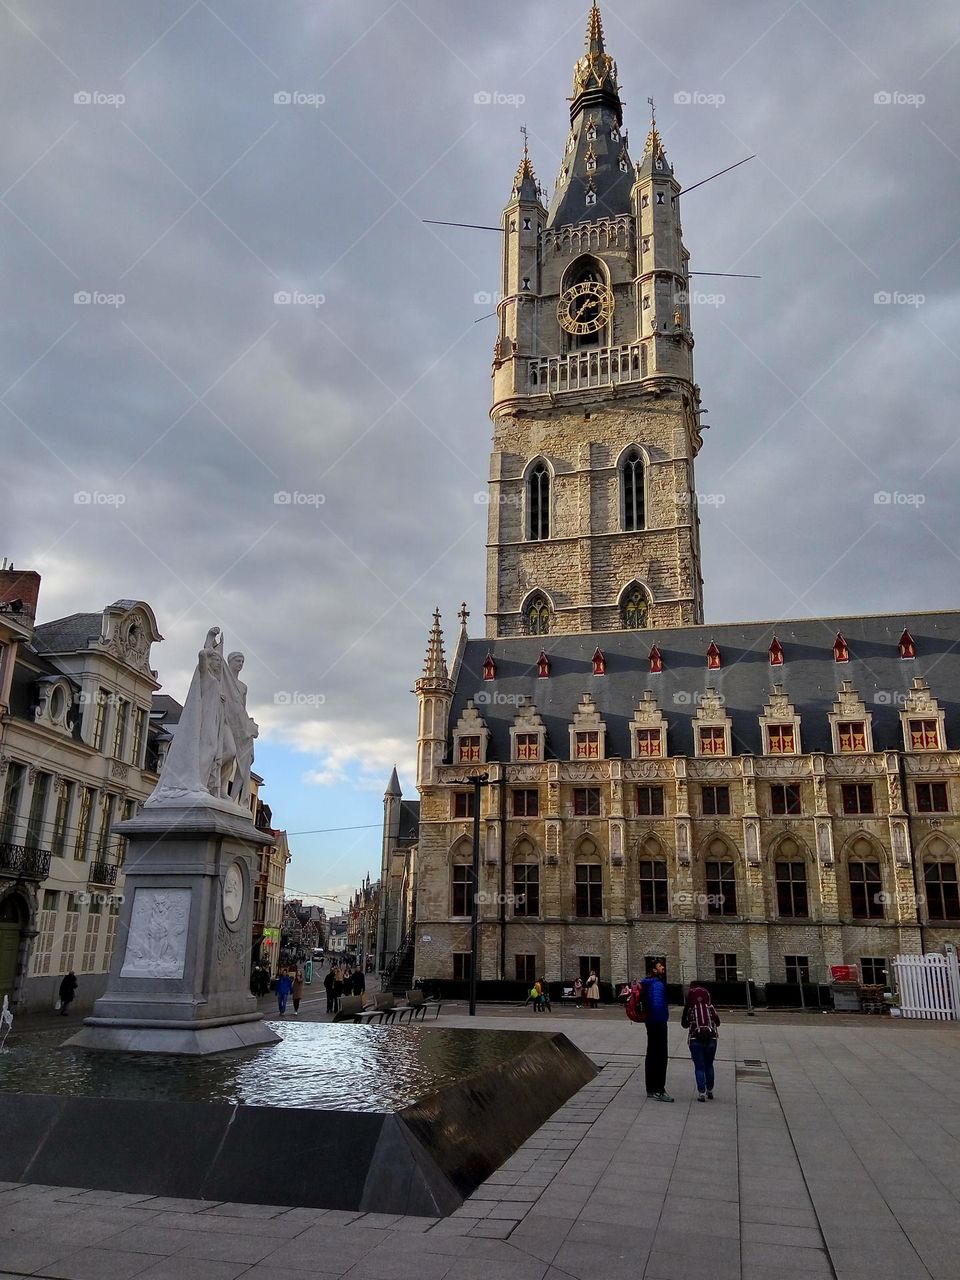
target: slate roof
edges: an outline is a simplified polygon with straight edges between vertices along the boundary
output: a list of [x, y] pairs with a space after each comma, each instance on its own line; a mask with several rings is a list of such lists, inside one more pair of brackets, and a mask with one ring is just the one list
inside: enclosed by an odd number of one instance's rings
[[[606, 726], [606, 756], [632, 757], [629, 726], [644, 690], [651, 689], [668, 723], [668, 754], [692, 756], [697, 700], [711, 686], [724, 698], [731, 721], [733, 754], [763, 753], [759, 719], [774, 683], [781, 684], [801, 718], [800, 743], [802, 752], [832, 752], [829, 719], [842, 681], [849, 680], [872, 715], [874, 750], [903, 749], [900, 712], [914, 677], [923, 677], [945, 712], [946, 746], [960, 749], [960, 611], [738, 623], [680, 628], [467, 641], [459, 668], [449, 724], [451, 736], [469, 698], [473, 698], [491, 733], [488, 759], [510, 760], [510, 733], [521, 694], [537, 707], [547, 729], [546, 758], [569, 759], [569, 728], [584, 693], [590, 693]], [[906, 627], [916, 644], [916, 659], [901, 660], [897, 643]], [[849, 662], [835, 663], [832, 644], [840, 631], [849, 646]], [[771, 668], [768, 651], [774, 634], [784, 648], [784, 665]], [[721, 650], [721, 669], [708, 671], [706, 652], [712, 640]], [[663, 653], [663, 672], [650, 673], [648, 655], [655, 643]], [[606, 658], [606, 675], [593, 676], [592, 657], [598, 646]], [[537, 658], [543, 649], [552, 663], [549, 678], [537, 678]], [[496, 663], [496, 680], [484, 681], [480, 673], [488, 651]]]
[[415, 842], [418, 837], [420, 814], [420, 802], [401, 800], [399, 830], [397, 839], [399, 844]]
[[[561, 162], [561, 168], [568, 165], [568, 176], [565, 181], [557, 183], [549, 206], [547, 227], [556, 227], [623, 215], [632, 212], [631, 192], [634, 180], [633, 166], [627, 158], [626, 173], [620, 170], [621, 153], [626, 154], [625, 135], [621, 131], [618, 142], [611, 139], [611, 130], [619, 128], [618, 113], [606, 105], [580, 115], [573, 127], [577, 135], [575, 147]], [[588, 140], [587, 120], [592, 118], [596, 124], [596, 140]], [[596, 204], [587, 207], [586, 196], [590, 184], [596, 190]], [[597, 168], [590, 174], [587, 169], [587, 156], [591, 150], [595, 158]]]
[[79, 613], [34, 626], [32, 640], [33, 646], [39, 653], [67, 653], [86, 648], [91, 643], [101, 637], [103, 614], [99, 613]]

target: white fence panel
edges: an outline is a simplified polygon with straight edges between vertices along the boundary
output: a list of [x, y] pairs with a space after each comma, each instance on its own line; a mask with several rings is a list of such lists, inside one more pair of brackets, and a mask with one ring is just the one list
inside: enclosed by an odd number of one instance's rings
[[955, 951], [945, 956], [938, 954], [896, 956], [893, 963], [903, 1017], [937, 1020], [951, 1020], [960, 1018], [960, 977]]

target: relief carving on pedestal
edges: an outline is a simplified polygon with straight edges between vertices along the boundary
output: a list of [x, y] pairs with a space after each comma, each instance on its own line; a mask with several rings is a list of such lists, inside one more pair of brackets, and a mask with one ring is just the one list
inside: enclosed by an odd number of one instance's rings
[[191, 900], [191, 889], [138, 888], [135, 893], [121, 977], [145, 977], [178, 979], [183, 978]]

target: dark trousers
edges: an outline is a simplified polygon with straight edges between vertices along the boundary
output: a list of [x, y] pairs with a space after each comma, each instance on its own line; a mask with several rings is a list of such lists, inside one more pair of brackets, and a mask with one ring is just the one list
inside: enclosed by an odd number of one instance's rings
[[689, 1048], [694, 1066], [698, 1092], [703, 1093], [708, 1090], [712, 1092], [714, 1085], [714, 1063], [718, 1042], [716, 1037], [706, 1042], [701, 1042], [694, 1040], [689, 1040]]
[[663, 1022], [646, 1021], [647, 1043], [645, 1061], [645, 1072], [646, 1090], [648, 1094], [664, 1092], [665, 1088], [668, 1059], [668, 1024]]

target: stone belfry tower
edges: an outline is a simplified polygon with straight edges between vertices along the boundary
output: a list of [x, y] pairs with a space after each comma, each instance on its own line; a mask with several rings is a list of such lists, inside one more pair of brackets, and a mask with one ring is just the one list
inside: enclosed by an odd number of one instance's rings
[[550, 206], [537, 182], [526, 146], [503, 217], [502, 295], [493, 369], [493, 442], [489, 496], [486, 627], [490, 637], [697, 624], [702, 621], [702, 585], [693, 463], [700, 446], [698, 389], [693, 380], [687, 252], [681, 238], [679, 186], [652, 116], [640, 163], [630, 162], [616, 67], [605, 49], [600, 11], [595, 4], [589, 14], [585, 54], [575, 63], [570, 130]]

